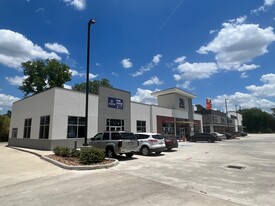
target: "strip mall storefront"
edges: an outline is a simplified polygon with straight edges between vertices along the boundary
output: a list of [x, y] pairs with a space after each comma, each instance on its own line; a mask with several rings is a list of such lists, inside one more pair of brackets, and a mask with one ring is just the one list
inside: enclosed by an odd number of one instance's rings
[[[195, 96], [177, 88], [170, 89], [152, 93], [157, 99], [157, 105], [150, 105], [131, 101], [131, 93], [126, 91], [112, 88], [100, 87], [98, 95], [90, 94], [89, 97], [88, 131], [88, 138], [93, 137], [96, 133], [106, 131], [115, 131], [148, 132], [156, 132], [164, 134], [169, 134], [177, 136], [186, 135], [193, 135], [196, 127], [196, 121], [201, 121], [202, 117], [197, 115], [194, 119], [192, 100]], [[12, 114], [10, 128], [9, 145], [14, 146], [47, 150], [51, 150], [58, 145], [73, 147], [76, 140], [79, 146], [84, 143], [85, 125], [85, 93], [59, 88], [53, 88], [43, 92], [23, 99], [14, 103], [12, 109]]]

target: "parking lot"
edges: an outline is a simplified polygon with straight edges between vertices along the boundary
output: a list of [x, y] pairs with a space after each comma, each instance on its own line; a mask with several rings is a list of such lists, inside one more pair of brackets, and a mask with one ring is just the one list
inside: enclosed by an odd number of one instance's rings
[[[3, 157], [6, 152], [5, 163], [1, 157], [0, 166], [8, 171], [1, 171], [0, 188], [0, 200], [2, 204], [7, 205], [58, 205], [142, 205], [275, 205], [275, 181], [274, 177], [275, 171], [275, 134], [250, 135], [246, 137], [213, 143], [196, 142], [198, 143], [180, 142], [179, 148], [171, 152], [165, 152], [160, 155], [143, 156], [135, 154], [133, 158], [120, 157], [120, 164], [108, 170], [84, 171], [67, 171], [50, 164], [31, 154], [17, 151], [9, 163], [9, 152], [14, 153], [14, 149], [0, 147], [0, 153]], [[26, 157], [16, 164], [16, 155]], [[29, 177], [25, 180], [22, 174]], [[8, 179], [9, 181], [2, 182], [2, 179]], [[25, 167], [22, 161], [27, 161]], [[32, 164], [36, 165], [32, 169]]]

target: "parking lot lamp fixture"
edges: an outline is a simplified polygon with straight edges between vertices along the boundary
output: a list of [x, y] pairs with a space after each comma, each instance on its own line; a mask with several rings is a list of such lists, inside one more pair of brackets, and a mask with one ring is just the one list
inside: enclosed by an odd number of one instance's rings
[[87, 146], [88, 145], [87, 141], [88, 131], [88, 112], [89, 94], [89, 73], [90, 55], [90, 29], [91, 25], [96, 23], [96, 21], [92, 19], [90, 19], [88, 23], [88, 31], [87, 48], [87, 63], [86, 80], [86, 96], [85, 113], [85, 138], [83, 146]]

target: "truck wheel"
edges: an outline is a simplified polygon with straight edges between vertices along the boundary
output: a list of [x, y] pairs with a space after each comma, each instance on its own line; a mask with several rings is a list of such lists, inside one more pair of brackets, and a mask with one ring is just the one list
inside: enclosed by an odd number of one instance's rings
[[131, 158], [133, 155], [133, 153], [126, 153], [126, 157]]
[[106, 148], [106, 157], [109, 158], [114, 158], [115, 156], [115, 154], [113, 148]]

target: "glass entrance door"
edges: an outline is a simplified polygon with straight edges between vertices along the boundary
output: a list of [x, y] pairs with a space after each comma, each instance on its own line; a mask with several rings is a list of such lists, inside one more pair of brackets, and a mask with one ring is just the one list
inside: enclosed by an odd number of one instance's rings
[[118, 119], [107, 119], [106, 124], [106, 131], [124, 131], [124, 120]]

